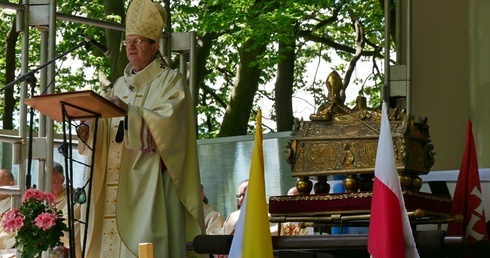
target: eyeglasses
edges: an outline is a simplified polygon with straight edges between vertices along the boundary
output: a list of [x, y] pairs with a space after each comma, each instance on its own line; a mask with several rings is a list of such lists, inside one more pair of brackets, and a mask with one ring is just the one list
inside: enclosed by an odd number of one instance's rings
[[238, 199], [242, 199], [245, 195], [245, 193], [240, 193], [242, 194], [237, 194], [236, 197]]
[[122, 41], [122, 43], [124, 46], [132, 44], [136, 45], [140, 45], [144, 42], [150, 41], [146, 39], [142, 39], [136, 38], [138, 39], [126, 39]]

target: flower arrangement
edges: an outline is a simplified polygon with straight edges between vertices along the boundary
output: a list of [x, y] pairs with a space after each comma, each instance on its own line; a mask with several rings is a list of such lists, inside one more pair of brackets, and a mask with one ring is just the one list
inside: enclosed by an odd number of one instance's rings
[[15, 238], [16, 247], [20, 250], [22, 258], [31, 258], [49, 249], [53, 249], [64, 244], [59, 239], [64, 235], [63, 231], [69, 230], [64, 222], [62, 211], [57, 210], [53, 204], [55, 199], [54, 195], [50, 193], [46, 193], [33, 189], [27, 189], [23, 195], [21, 205], [19, 209], [15, 208], [8, 211], [4, 216], [2, 220], [3, 229], [8, 233], [18, 231]]

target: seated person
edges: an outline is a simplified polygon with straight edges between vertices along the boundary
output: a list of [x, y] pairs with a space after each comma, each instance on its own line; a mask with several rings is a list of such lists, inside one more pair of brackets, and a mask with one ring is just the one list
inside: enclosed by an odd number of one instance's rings
[[219, 212], [216, 211], [212, 206], [208, 204], [208, 200], [204, 191], [203, 185], [201, 183], [201, 188], [203, 204], [204, 216], [205, 222], [206, 234], [211, 235], [220, 234], [222, 227], [223, 227], [224, 219]]
[[[313, 235], [314, 233], [314, 228], [312, 227], [305, 227], [300, 224], [302, 223], [294, 222], [287, 222], [279, 224], [281, 225], [281, 230], [280, 235], [283, 236], [307, 235]], [[299, 193], [296, 187], [292, 187], [288, 192], [287, 195], [292, 196], [299, 195]]]
[[[240, 215], [240, 209], [243, 203], [244, 197], [248, 187], [248, 179], [242, 181], [239, 186], [238, 189], [238, 194], [236, 195], [237, 199], [237, 210], [228, 215], [223, 225], [223, 228], [221, 234], [228, 235], [233, 235]], [[278, 228], [277, 223], [270, 223], [270, 227], [271, 235], [273, 236], [277, 236], [278, 232]]]
[[226, 235], [233, 235], [237, 224], [240, 213], [240, 209], [243, 203], [244, 198], [248, 185], [248, 179], [247, 179], [243, 181], [242, 181], [239, 186], [238, 188], [238, 192], [236, 196], [237, 200], [237, 210], [228, 215], [223, 225], [222, 231], [221, 234]]
[[[14, 247], [15, 243], [15, 232], [8, 233], [4, 232], [3, 228], [0, 223], [0, 249], [10, 249]], [[10, 210], [11, 206], [11, 199], [12, 199], [11, 195], [5, 194], [0, 194], [0, 222], [5, 213]], [[14, 177], [10, 171], [4, 169], [0, 169], [0, 186], [14, 186], [15, 184]]]

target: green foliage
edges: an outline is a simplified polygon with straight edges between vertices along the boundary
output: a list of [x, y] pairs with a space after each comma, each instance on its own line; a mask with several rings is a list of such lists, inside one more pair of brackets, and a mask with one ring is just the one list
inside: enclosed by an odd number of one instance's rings
[[[266, 1], [238, 0], [183, 0], [170, 2], [172, 32], [197, 31], [199, 45], [204, 44], [200, 40], [208, 40], [211, 46], [209, 54], [204, 57], [205, 62], [197, 64], [205, 73], [203, 80], [198, 82], [200, 87], [197, 111], [198, 133], [200, 138], [211, 138], [217, 135], [236, 82], [238, 69], [260, 67], [259, 89], [254, 100], [255, 108], [259, 99], [266, 98], [271, 100], [275, 98], [273, 83], [277, 76], [277, 65], [284, 60], [284, 53], [279, 52], [278, 42], [295, 42], [295, 50], [296, 57], [294, 74], [293, 97], [297, 91], [308, 92], [314, 96], [314, 103], [304, 103], [317, 108], [325, 101], [325, 79], [331, 71], [319, 71], [314, 78], [306, 78], [308, 63], [327, 62], [342, 76], [355, 51], [355, 31], [353, 27], [353, 20], [358, 18], [364, 27], [367, 44], [364, 49], [363, 56], [372, 60], [373, 66], [381, 62], [383, 45], [384, 21], [383, 13], [378, 0], [272, 0]], [[57, 61], [55, 92], [90, 88], [100, 93], [103, 87], [110, 87], [115, 60], [110, 60], [97, 51], [81, 48], [76, 50], [65, 60]], [[114, 13], [106, 13], [109, 5], [128, 5], [128, 0], [98, 0], [92, 1], [70, 0], [58, 0], [58, 12], [78, 16], [120, 23], [124, 18]], [[58, 20], [56, 52], [62, 53], [83, 40], [80, 34], [89, 36], [100, 42], [106, 42], [107, 32], [102, 28], [90, 25]], [[361, 93], [370, 98], [370, 105], [377, 105], [379, 101], [379, 90], [382, 75], [374, 68], [373, 73], [367, 78], [352, 78], [350, 87], [362, 87]], [[251, 50], [266, 43], [266, 50], [248, 67], [240, 67], [239, 53], [244, 50], [244, 43], [251, 38], [254, 43], [247, 47]], [[39, 32], [31, 28], [29, 56], [30, 68], [39, 65], [40, 47]], [[0, 11], [0, 39], [4, 39], [14, 16]], [[0, 54], [0, 69], [4, 69], [5, 60], [3, 50]], [[251, 126], [255, 123], [255, 119], [250, 115], [249, 122]], [[19, 61], [21, 43], [16, 50]], [[273, 119], [277, 116], [272, 110], [269, 117]], [[120, 48], [112, 50], [117, 52], [122, 50], [121, 45], [116, 43]], [[0, 80], [5, 75], [0, 72]], [[0, 44], [0, 50], [5, 47]]]
[[[100, 93], [100, 80], [99, 75], [103, 74], [106, 78], [110, 73], [110, 60], [104, 56], [94, 48], [87, 46], [77, 49], [70, 55], [73, 59], [79, 61], [78, 66], [71, 66], [66, 69], [60, 69], [58, 73], [62, 86], [56, 88], [67, 90], [71, 88], [76, 89], [89, 88]], [[63, 21], [57, 21], [58, 34], [61, 39], [57, 46], [58, 53], [64, 52], [79, 43], [84, 42], [83, 34], [99, 42], [105, 42], [105, 32], [103, 28], [78, 23]], [[104, 0], [89, 1], [91, 2], [84, 1], [62, 0], [58, 2], [59, 12], [77, 16], [88, 17], [95, 20], [107, 20], [103, 8]], [[121, 21], [121, 17], [110, 15], [110, 20]]]
[[[283, 59], [282, 54], [278, 52], [277, 44], [279, 40], [287, 41], [292, 40], [296, 41], [296, 56], [293, 89], [309, 92], [314, 95], [315, 103], [306, 103], [317, 107], [325, 101], [325, 80], [330, 71], [320, 71], [312, 83], [305, 84], [306, 64], [320, 59], [324, 62], [331, 63], [334, 54], [342, 59], [341, 63], [332, 65], [342, 76], [355, 50], [354, 40], [356, 35], [353, 26], [353, 18], [358, 18], [364, 26], [366, 34], [366, 40], [372, 44], [367, 44], [364, 50], [366, 56], [372, 56], [374, 51], [381, 48], [380, 44], [383, 40], [383, 13], [377, 0], [363, 1], [324, 1], [298, 0], [268, 1], [259, 8], [252, 8], [252, 1], [214, 1], [201, 1], [193, 6], [179, 5], [175, 10], [189, 13], [174, 15], [174, 21], [178, 24], [185, 24], [184, 30], [196, 30], [200, 36], [215, 32], [217, 36], [213, 43], [212, 51], [207, 60], [206, 67], [210, 72], [206, 77], [204, 83], [227, 98], [221, 100], [227, 102], [233, 85], [230, 79], [236, 77], [239, 50], [245, 40], [251, 37], [257, 40], [256, 44], [268, 42], [268, 47], [261, 57], [253, 64], [261, 68], [260, 91], [256, 98], [256, 102], [261, 98], [274, 99], [273, 87], [267, 86], [272, 84], [277, 72], [276, 68], [278, 63]], [[209, 94], [206, 100], [206, 106], [199, 108], [199, 114], [214, 112], [225, 109], [209, 99]], [[365, 86], [363, 93], [371, 98], [370, 103], [379, 99], [379, 84]], [[376, 77], [369, 78], [354, 78], [350, 84], [361, 85]], [[201, 104], [207, 93], [205, 92], [199, 95]], [[254, 119], [250, 116], [250, 124], [254, 124]], [[184, 22], [192, 16], [192, 22]], [[219, 125], [209, 127], [215, 130]], [[271, 113], [270, 117], [274, 118], [275, 114]], [[212, 123], [219, 120], [206, 121]], [[201, 136], [206, 135], [200, 131]], [[225, 83], [219, 82], [225, 79]], [[257, 47], [253, 44], [251, 48]]]

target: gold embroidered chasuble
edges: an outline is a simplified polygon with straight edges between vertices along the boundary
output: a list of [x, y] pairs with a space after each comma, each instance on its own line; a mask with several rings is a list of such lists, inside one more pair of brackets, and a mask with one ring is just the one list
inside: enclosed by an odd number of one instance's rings
[[[193, 241], [194, 237], [204, 232], [204, 222], [200, 191], [200, 179], [198, 167], [193, 103], [184, 76], [163, 66], [162, 62], [157, 59], [145, 69], [135, 74], [131, 74], [132, 65], [127, 65], [124, 76], [117, 80], [113, 89], [107, 96], [117, 96], [129, 104], [127, 125], [122, 142], [116, 142], [116, 134], [124, 118], [103, 119], [99, 121], [93, 179], [93, 189], [86, 257], [136, 257], [138, 252], [138, 244], [144, 242], [153, 243], [155, 257], [198, 257], [185, 251], [185, 243]], [[162, 160], [167, 169], [162, 171]]]

